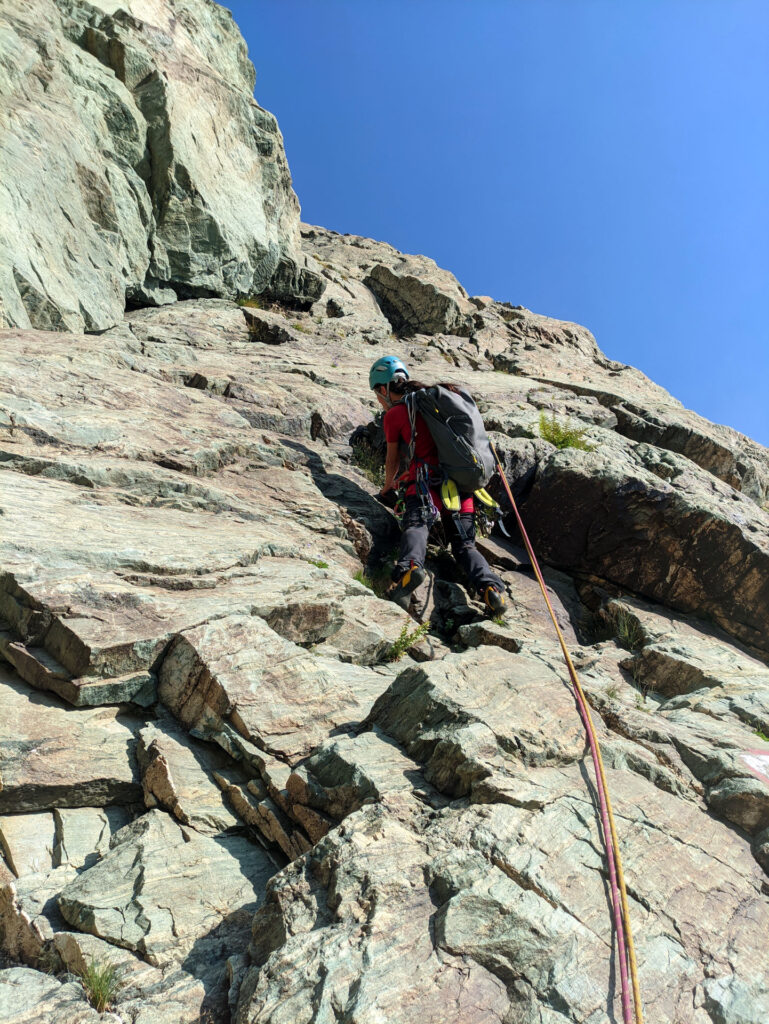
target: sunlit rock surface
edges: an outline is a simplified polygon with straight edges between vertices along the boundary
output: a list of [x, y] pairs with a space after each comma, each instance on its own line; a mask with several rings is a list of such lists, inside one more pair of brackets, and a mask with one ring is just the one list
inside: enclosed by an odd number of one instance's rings
[[[510, 593], [505, 620], [491, 621], [437, 542], [409, 613], [381, 598], [399, 532], [391, 513], [375, 500], [383, 450], [366, 376], [376, 355], [398, 353], [418, 380], [464, 382], [478, 401], [543, 564], [549, 597], [591, 705], [610, 784], [624, 860], [647, 1020], [689, 1024], [754, 1024], [769, 1018], [766, 948], [769, 910], [769, 452], [731, 429], [707, 423], [634, 369], [605, 358], [589, 331], [485, 296], [468, 296], [449, 272], [376, 241], [299, 224], [277, 126], [251, 101], [252, 71], [228, 14], [209, 2], [36, 3], [7, 6], [1, 66], [22, 103], [4, 140], [3, 204], [12, 188], [14, 277], [0, 271], [5, 328], [0, 339], [0, 891], [0, 1018], [20, 1022], [97, 1020], [77, 979], [89, 963], [113, 965], [120, 983], [102, 1020], [124, 1024], [312, 1022], [592, 1024], [620, 1018], [618, 980], [591, 761], [553, 629], [498, 481], [488, 487], [503, 504], [503, 526], [478, 542]], [[30, 124], [38, 134], [74, 124], [36, 211], [56, 228], [42, 235], [25, 220], [46, 188]], [[541, 416], [582, 431], [590, 450], [556, 447], [542, 435]], [[206, 149], [235, 167], [215, 174], [182, 114], [194, 100]], [[71, 191], [75, 164], [94, 174], [87, 200]], [[214, 133], [222, 122], [244, 129], [236, 146], [219, 147]], [[249, 307], [226, 298], [259, 293]], [[98, 225], [114, 204], [116, 227]]]

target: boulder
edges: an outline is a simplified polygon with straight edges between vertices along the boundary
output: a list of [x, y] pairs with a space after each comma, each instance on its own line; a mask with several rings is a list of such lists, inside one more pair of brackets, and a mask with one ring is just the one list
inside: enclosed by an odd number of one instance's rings
[[56, 843], [53, 813], [36, 813], [4, 816], [0, 817], [0, 845], [5, 861], [16, 877], [29, 874], [43, 873], [54, 867], [54, 851]]
[[374, 706], [368, 720], [402, 745], [409, 756], [424, 765], [425, 778], [441, 791], [460, 797], [469, 793], [500, 759], [519, 760], [528, 765], [569, 764], [581, 757], [584, 749], [584, 732], [563, 674], [528, 653], [514, 654], [495, 646], [483, 646], [465, 653], [448, 655], [441, 661], [404, 669]]
[[[393, 269], [383, 264], [374, 264], [363, 282], [375, 295], [382, 311], [396, 332], [407, 334], [436, 334], [440, 333], [461, 334], [467, 332], [466, 319], [469, 304], [460, 286], [452, 287], [444, 281], [433, 281], [425, 274], [415, 275], [409, 272], [408, 260], [404, 260], [405, 267]], [[444, 278], [450, 276], [440, 271]]]
[[303, 249], [321, 266], [328, 279], [338, 287], [344, 315], [367, 314], [368, 330], [375, 334], [376, 315], [355, 286], [359, 281], [373, 294], [380, 309], [391, 329], [404, 334], [468, 334], [470, 329], [470, 315], [475, 309], [463, 287], [451, 273], [437, 266], [434, 261], [424, 256], [404, 254], [385, 243], [349, 234], [342, 235], [317, 226], [302, 225]]
[[[385, 816], [380, 808], [369, 808], [353, 829], [342, 828], [316, 846], [308, 856], [306, 869], [289, 869], [271, 884], [264, 907], [255, 916], [250, 951], [253, 965], [247, 969], [240, 987], [235, 1024], [247, 1024], [310, 1019], [315, 1008], [348, 1016], [366, 1024], [384, 1020], [404, 1022], [503, 1022], [509, 1004], [504, 985], [481, 965], [439, 949], [430, 935], [435, 906], [424, 877], [428, 856], [424, 844], [399, 822]], [[286, 914], [291, 914], [290, 936], [286, 926]], [[301, 961], [302, 971], [292, 970], [292, 964]]]
[[111, 1013], [100, 1014], [88, 1004], [82, 986], [76, 981], [62, 981], [51, 975], [24, 967], [14, 967], [0, 971], [0, 1018], [7, 1024], [36, 1024], [41, 1021], [51, 1024], [118, 1024], [119, 1018]]
[[342, 604], [340, 628], [323, 641], [316, 649], [319, 653], [338, 656], [340, 660], [365, 665], [371, 665], [386, 660], [388, 653], [404, 627], [411, 633], [414, 628], [412, 620], [397, 606], [371, 594], [361, 594], [348, 597]]
[[142, 793], [135, 751], [140, 722], [114, 708], [66, 710], [59, 700], [29, 689], [0, 665], [0, 682], [6, 714], [0, 723], [0, 762], [2, 766], [2, 789], [0, 793], [0, 813], [50, 810], [56, 807], [101, 807], [107, 804], [141, 803]]
[[112, 835], [128, 823], [134, 815], [126, 808], [114, 806], [103, 808], [55, 808], [53, 814], [56, 831], [56, 838], [54, 850], [54, 866], [67, 865], [77, 868], [89, 867], [108, 851]]
[[365, 804], [375, 803], [419, 809], [420, 803], [438, 807], [446, 802], [424, 779], [420, 765], [406, 756], [401, 748], [375, 727], [371, 730], [354, 737], [341, 737], [328, 740], [302, 765], [293, 770], [287, 781], [286, 788], [294, 816], [300, 814], [299, 807], [311, 808], [334, 821], [342, 820]]
[[[240, 935], [250, 920], [265, 885], [275, 869], [265, 852], [239, 835], [222, 836], [215, 839], [185, 831], [161, 810], [152, 810], [114, 835], [109, 854], [65, 885], [58, 899], [61, 914], [71, 925], [125, 949], [137, 952], [153, 966], [184, 963], [189, 972], [194, 958], [205, 963], [205, 957], [228, 943], [234, 953]], [[224, 967], [214, 963], [214, 971]]]
[[769, 653], [765, 624], [769, 615], [769, 519], [749, 500], [708, 474], [695, 471], [685, 457], [638, 446], [633, 457], [615, 450], [589, 453], [572, 449], [557, 452], [540, 464], [533, 488], [521, 511], [538, 555], [561, 569], [586, 571], [678, 610], [707, 616], [737, 639], [765, 656]]
[[210, 729], [215, 733], [228, 720], [246, 740], [292, 763], [309, 753], [331, 730], [354, 725], [363, 720], [383, 687], [383, 678], [373, 670], [313, 654], [285, 640], [258, 617], [229, 616], [192, 630], [184, 631], [173, 642], [160, 668], [159, 698], [186, 727], [204, 734]]
[[89, 934], [62, 931], [54, 936], [53, 945], [65, 969], [72, 975], [81, 975], [92, 963], [113, 967], [118, 987], [112, 1002], [115, 1014], [123, 1021], [126, 1017], [136, 1024], [198, 1024], [203, 1013], [210, 1013], [212, 1009], [203, 982], [181, 969], [160, 970], [146, 963], [131, 953]]
[[139, 734], [138, 759], [141, 767], [145, 806], [149, 808], [160, 807], [172, 814], [180, 823], [190, 826], [203, 835], [216, 835], [240, 824], [240, 820], [223, 799], [223, 794], [215, 779], [215, 773], [228, 766], [229, 760], [218, 748], [192, 740], [166, 716], [159, 727], [154, 724], [146, 726]]

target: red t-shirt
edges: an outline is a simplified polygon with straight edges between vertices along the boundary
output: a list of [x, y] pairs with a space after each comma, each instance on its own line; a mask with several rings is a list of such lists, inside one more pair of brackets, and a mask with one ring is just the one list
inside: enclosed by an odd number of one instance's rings
[[[418, 463], [425, 463], [437, 469], [439, 465], [438, 452], [428, 428], [422, 416], [417, 411], [415, 420], [416, 438], [414, 449], [414, 457], [407, 468], [407, 495], [416, 494], [415, 482]], [[383, 420], [383, 429], [387, 443], [396, 443], [403, 441], [409, 446], [411, 442], [411, 428], [408, 410], [404, 402], [398, 402], [386, 411]], [[471, 495], [462, 500], [460, 512], [469, 513], [474, 512], [474, 503]], [[443, 511], [443, 505], [437, 490], [431, 487], [431, 493], [434, 503], [439, 510]]]
[[[437, 449], [428, 428], [421, 414], [417, 413], [415, 421], [416, 431], [416, 438], [414, 452], [414, 457], [407, 470], [408, 481], [414, 481], [416, 477], [417, 463], [426, 463], [437, 468], [439, 464]], [[399, 402], [386, 411], [383, 421], [383, 429], [387, 443], [396, 443], [402, 441], [409, 446], [412, 439], [408, 410], [404, 402]]]

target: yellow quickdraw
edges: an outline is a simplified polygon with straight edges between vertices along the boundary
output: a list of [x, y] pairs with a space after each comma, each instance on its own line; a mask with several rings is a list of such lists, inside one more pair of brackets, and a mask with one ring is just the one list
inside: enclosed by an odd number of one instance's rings
[[496, 501], [492, 498], [484, 488], [480, 488], [474, 492], [475, 497], [483, 504], [490, 508], [497, 509], [500, 507]]
[[456, 484], [454, 480], [447, 478], [441, 485], [440, 489], [441, 499], [445, 508], [450, 512], [459, 512], [461, 505], [460, 495]]

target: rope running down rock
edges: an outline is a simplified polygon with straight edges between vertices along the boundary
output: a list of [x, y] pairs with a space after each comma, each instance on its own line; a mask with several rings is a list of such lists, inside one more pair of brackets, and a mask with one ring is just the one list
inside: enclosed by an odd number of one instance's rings
[[[600, 749], [587, 702], [554, 612], [540, 568], [494, 445], [490, 444], [497, 468], [509, 499], [529, 557], [559, 640], [580, 713], [585, 725], [595, 770], [604, 841], [607, 854], [621, 983], [623, 1019], [624, 1024], [643, 1024], [643, 1014], [635, 951], [630, 920], [627, 895], [617, 833]], [[628, 966], [632, 982], [634, 1014], [631, 1009], [628, 981]]]

